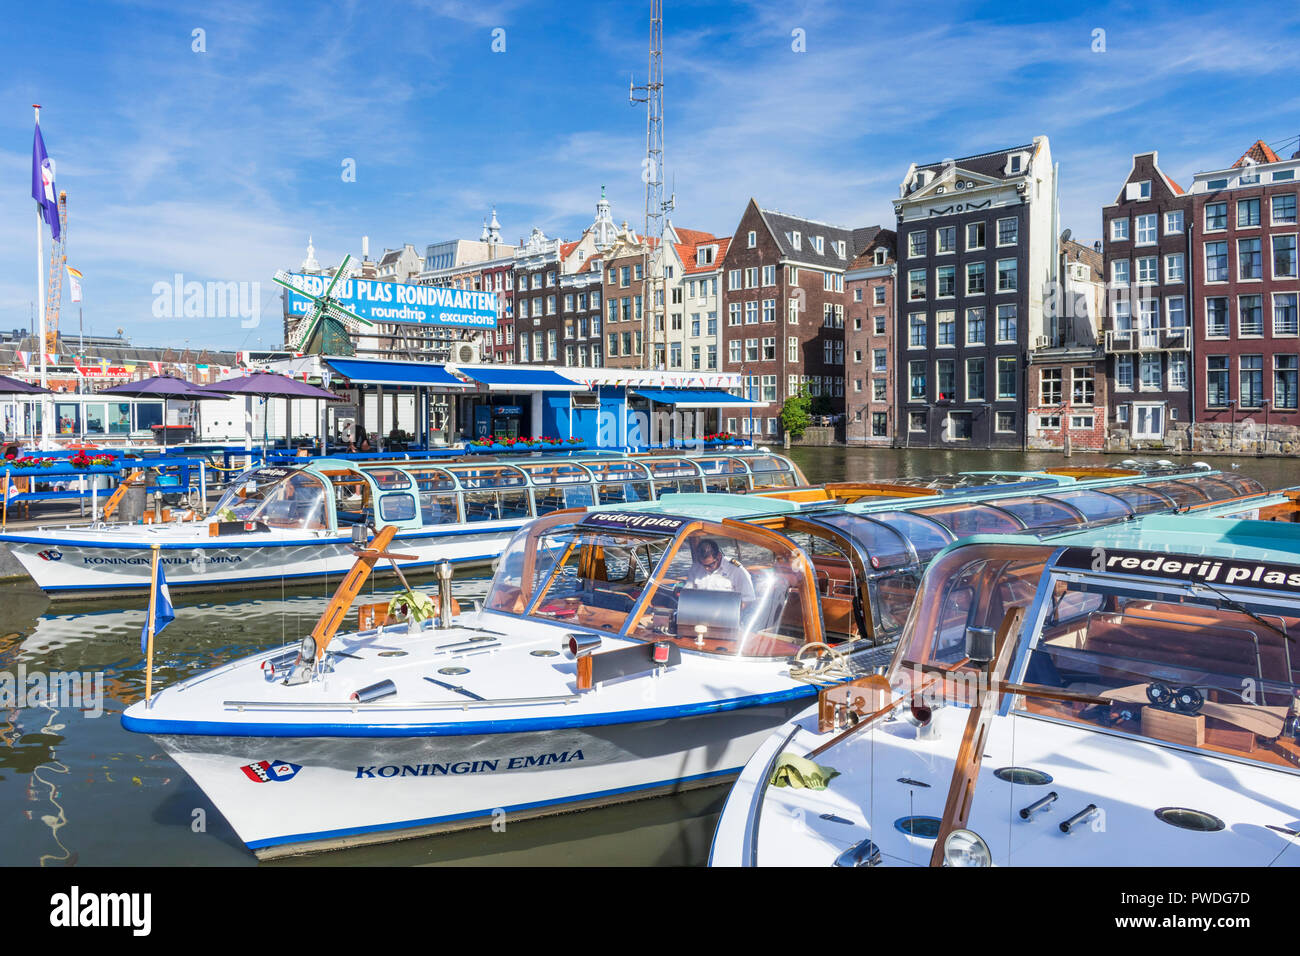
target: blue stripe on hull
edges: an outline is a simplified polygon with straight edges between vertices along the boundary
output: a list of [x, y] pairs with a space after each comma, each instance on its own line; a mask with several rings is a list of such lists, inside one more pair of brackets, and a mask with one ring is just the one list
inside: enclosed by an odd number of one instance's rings
[[[245, 587], [261, 583], [275, 583], [283, 580], [328, 577], [347, 573], [347, 567], [331, 571], [311, 572], [257, 576], [247, 576], [226, 580], [167, 580], [168, 587], [172, 589], [182, 589], [201, 586], [213, 589], [232, 587]], [[137, 590], [143, 592], [149, 590], [150, 583], [146, 580], [140, 583], [127, 582], [99, 585], [46, 586], [41, 589], [48, 593], [89, 592], [101, 591], [114, 593]], [[471, 563], [489, 563], [500, 556], [499, 551], [491, 554], [454, 558], [441, 558], [417, 562], [403, 562], [401, 568], [405, 572], [413, 568], [430, 567], [435, 566], [444, 560], [453, 565]], [[389, 573], [386, 569], [376, 568], [377, 573]]]
[[162, 720], [123, 713], [121, 723], [127, 731], [161, 736], [288, 738], [381, 737], [411, 737], [493, 735], [603, 726], [705, 715], [797, 700], [817, 695], [818, 687], [803, 684], [786, 690], [719, 701], [707, 701], [670, 707], [594, 714], [571, 714], [566, 716], [421, 724], [250, 724], [207, 721]]
[[482, 817], [490, 818], [497, 809], [509, 813], [518, 813], [540, 808], [611, 797], [634, 792], [684, 784], [712, 778], [738, 774], [742, 768], [736, 767], [678, 778], [574, 795], [548, 800], [489, 808], [415, 820], [289, 835], [250, 842], [245, 844], [252, 850], [302, 843], [308, 843], [388, 831], [418, 828]]

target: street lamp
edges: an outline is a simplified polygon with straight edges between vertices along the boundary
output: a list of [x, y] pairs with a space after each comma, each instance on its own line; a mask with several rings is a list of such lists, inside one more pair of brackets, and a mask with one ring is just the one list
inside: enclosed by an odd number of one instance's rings
[[1230, 398], [1227, 402], [1231, 412], [1230, 445], [1230, 453], [1235, 453], [1235, 422], [1236, 424], [1235, 412], [1237, 401]]
[[1266, 453], [1269, 429], [1269, 423], [1270, 399], [1262, 399], [1260, 403], [1263, 409], [1265, 417], [1265, 428], [1264, 437], [1262, 445], [1257, 441], [1256, 456], [1261, 457]]

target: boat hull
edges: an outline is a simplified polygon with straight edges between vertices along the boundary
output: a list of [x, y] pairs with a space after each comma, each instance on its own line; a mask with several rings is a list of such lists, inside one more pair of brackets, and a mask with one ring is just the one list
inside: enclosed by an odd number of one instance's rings
[[394, 737], [232, 737], [155, 735], [155, 739], [200, 786], [250, 849], [264, 859], [508, 822], [722, 783], [735, 776], [756, 747], [807, 701], [795, 699], [688, 717], [501, 734]]
[[[350, 538], [335, 537], [259, 542], [198, 538], [186, 541], [163, 540], [159, 556], [171, 591], [209, 591], [266, 587], [290, 580], [303, 582], [346, 574], [356, 559]], [[66, 535], [44, 537], [12, 535], [2, 539], [38, 587], [55, 600], [84, 599], [148, 593], [152, 550], [137, 537], [98, 541]], [[452, 533], [415, 533], [394, 539], [393, 550], [416, 557], [401, 564], [403, 574], [427, 572], [443, 561], [465, 567], [490, 564], [501, 553], [520, 523]]]

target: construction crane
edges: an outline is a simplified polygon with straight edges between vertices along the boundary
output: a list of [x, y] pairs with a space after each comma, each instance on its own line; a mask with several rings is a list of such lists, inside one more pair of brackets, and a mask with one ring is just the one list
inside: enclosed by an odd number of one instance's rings
[[60, 191], [58, 199], [58, 209], [60, 224], [60, 234], [58, 239], [53, 242], [47, 276], [46, 315], [46, 330], [43, 348], [46, 353], [58, 353], [58, 323], [60, 314], [62, 279], [66, 265], [67, 223], [67, 200], [66, 191]]
[[674, 196], [664, 201], [663, 84], [662, 45], [662, 0], [650, 0], [649, 66], [647, 83], [641, 86], [630, 85], [629, 102], [633, 105], [644, 102], [647, 107], [646, 153], [643, 163], [642, 177], [645, 184], [645, 221], [642, 239], [645, 248], [644, 287], [648, 292], [644, 309], [648, 333], [645, 337], [647, 353], [643, 358], [648, 366], [656, 344], [666, 344], [665, 302], [656, 300], [654, 283], [666, 299], [666, 291], [662, 286], [663, 271], [665, 216], [674, 208]]

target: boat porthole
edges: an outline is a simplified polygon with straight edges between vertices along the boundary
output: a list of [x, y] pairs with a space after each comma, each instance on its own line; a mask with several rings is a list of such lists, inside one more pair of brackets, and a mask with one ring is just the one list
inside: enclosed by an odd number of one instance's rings
[[401, 650], [386, 650], [378, 652], [378, 657], [395, 657], [406, 656], [408, 652]]
[[443, 675], [454, 676], [462, 675], [469, 672], [468, 668], [456, 666], [447, 666], [449, 667], [440, 668], [437, 672]]
[[924, 839], [936, 839], [941, 826], [941, 821], [938, 817], [926, 816], [908, 816], [895, 821], [893, 826], [901, 832], [908, 835]]
[[558, 656], [559, 652], [554, 650], [546, 649], [539, 649], [530, 652], [531, 656], [544, 658]]
[[1019, 767], [1003, 767], [994, 771], [994, 775], [999, 779], [1017, 785], [1037, 786], [1051, 784], [1054, 779], [1049, 774], [1031, 768]]
[[479, 635], [468, 639], [467, 643], [472, 643], [490, 641], [494, 640], [494, 637], [487, 635]]
[[1194, 809], [1175, 807], [1165, 807], [1154, 811], [1157, 818], [1166, 823], [1179, 828], [1193, 831], [1208, 832], [1218, 831], [1225, 829], [1225, 823], [1220, 819], [1210, 814]]

